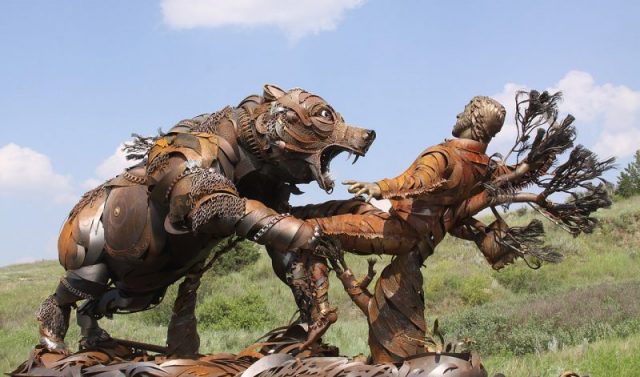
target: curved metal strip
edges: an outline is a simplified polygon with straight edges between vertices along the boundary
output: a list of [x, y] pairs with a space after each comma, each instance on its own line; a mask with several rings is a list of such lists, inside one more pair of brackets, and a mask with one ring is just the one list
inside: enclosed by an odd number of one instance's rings
[[265, 371], [281, 365], [287, 361], [295, 359], [294, 357], [288, 354], [274, 354], [262, 358], [253, 364], [239, 376], [241, 377], [254, 377]]
[[102, 204], [96, 213], [91, 224], [90, 229], [89, 243], [86, 258], [84, 265], [91, 265], [96, 263], [101, 257], [105, 242], [104, 229], [102, 221], [102, 216], [106, 201]]

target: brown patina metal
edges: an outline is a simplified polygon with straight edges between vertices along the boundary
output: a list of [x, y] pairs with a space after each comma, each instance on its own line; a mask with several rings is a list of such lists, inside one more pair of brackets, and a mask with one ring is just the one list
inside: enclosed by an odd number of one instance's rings
[[324, 281], [327, 273], [322, 257], [311, 257], [312, 253], [325, 254], [324, 236], [312, 224], [288, 214], [290, 193], [300, 193], [295, 185], [315, 181], [326, 191], [331, 191], [334, 185], [329, 170], [330, 161], [343, 150], [362, 157], [375, 138], [375, 132], [346, 124], [343, 118], [323, 98], [298, 88], [286, 92], [273, 85], [265, 85], [263, 96], [253, 95], [243, 100], [238, 107], [227, 107], [220, 111], [181, 121], [166, 133], [153, 138], [138, 137], [126, 150], [131, 158], [143, 159], [140, 163], [84, 195], [71, 212], [63, 227], [58, 244], [60, 262], [67, 271], [55, 293], [46, 300], [39, 312], [43, 347], [66, 353], [64, 341], [71, 307], [79, 300], [87, 300], [77, 311], [85, 349], [110, 341], [108, 334], [98, 327], [97, 319], [117, 313], [145, 310], [155, 305], [161, 300], [168, 285], [185, 278], [179, 290], [168, 332], [168, 351], [174, 355], [195, 355], [199, 344], [194, 313], [196, 293], [203, 266], [214, 244], [233, 234], [266, 245], [283, 280], [296, 262], [303, 260], [303, 273], [299, 278], [312, 287], [301, 293], [294, 281], [288, 281], [295, 293], [310, 304], [301, 308], [312, 325], [323, 329], [336, 318], [325, 319], [330, 314]]
[[[413, 164], [399, 176], [374, 183], [347, 181], [350, 192], [392, 201], [389, 213], [378, 210], [362, 200], [339, 201], [303, 208], [301, 212], [316, 218], [311, 220], [323, 229], [324, 233], [338, 239], [345, 250], [360, 254], [387, 254], [396, 256], [382, 272], [371, 294], [364, 285], [350, 279], [349, 270], [339, 276], [352, 299], [367, 317], [369, 324], [369, 343], [373, 360], [377, 362], [399, 362], [424, 351], [425, 336], [423, 280], [420, 268], [446, 234], [473, 241], [494, 269], [500, 269], [519, 258], [535, 257], [536, 267], [542, 261], [557, 261], [561, 257], [553, 248], [543, 245], [541, 238], [543, 234], [542, 224], [537, 219], [525, 227], [509, 227], [499, 215], [494, 206], [518, 202], [529, 203], [575, 235], [592, 230], [595, 222], [590, 213], [610, 204], [605, 191], [587, 183], [612, 167], [613, 159], [598, 161], [596, 156], [580, 145], [573, 149], [567, 162], [549, 171], [560, 154], [572, 147], [575, 134], [571, 115], [561, 121], [557, 119], [556, 103], [560, 95], [533, 92], [519, 95], [517, 113], [519, 135], [512, 151], [517, 151], [518, 161], [513, 167], [485, 154], [487, 144], [503, 126], [505, 111], [503, 106], [488, 97], [475, 97], [458, 117], [452, 133], [458, 139], [448, 140], [421, 153]], [[576, 195], [569, 204], [551, 202], [549, 196], [558, 192], [570, 192], [574, 189], [586, 189], [584, 197]], [[497, 219], [487, 226], [473, 216], [485, 208], [491, 208]], [[536, 185], [542, 189], [539, 194], [521, 192], [524, 187]], [[530, 142], [533, 131], [537, 132], [534, 141]]]
[[299, 325], [276, 329], [266, 335], [265, 339], [249, 346], [237, 354], [225, 354], [199, 355], [188, 358], [170, 357], [150, 354], [139, 349], [155, 348], [149, 345], [129, 342], [107, 349], [102, 348], [82, 351], [70, 356], [50, 352], [41, 347], [36, 348], [28, 360], [11, 373], [12, 376], [49, 376], [72, 377], [77, 375], [98, 377], [119, 376], [150, 376], [154, 377], [175, 376], [265, 377], [271, 376], [353, 376], [394, 377], [422, 376], [431, 377], [444, 375], [456, 377], [486, 377], [487, 373], [482, 364], [478, 355], [466, 352], [427, 352], [396, 364], [372, 364], [365, 360], [340, 357], [336, 348], [323, 344], [316, 344], [303, 350], [301, 346], [306, 342], [306, 330]]
[[[350, 193], [391, 200], [391, 211], [381, 211], [362, 198], [289, 208], [288, 195], [296, 192], [295, 184], [315, 180], [328, 192], [334, 188], [328, 173], [328, 163], [341, 149], [364, 155], [373, 138], [372, 132], [347, 126], [322, 99], [297, 88], [288, 92], [267, 85], [263, 96], [249, 96], [238, 107], [180, 122], [169, 133], [154, 139], [139, 138], [129, 149], [133, 156], [146, 157], [145, 162], [86, 194], [72, 211], [59, 240], [60, 260], [68, 271], [57, 292], [43, 303], [39, 315], [44, 344], [12, 375], [34, 375], [47, 372], [58, 375], [140, 374], [158, 376], [172, 375], [321, 376], [363, 375], [374, 376], [487, 376], [477, 356], [436, 346], [427, 336], [421, 266], [447, 234], [474, 242], [494, 269], [500, 269], [522, 257], [533, 267], [562, 258], [553, 248], [544, 245], [542, 224], [538, 219], [523, 227], [510, 227], [499, 214], [495, 206], [526, 202], [574, 235], [591, 232], [597, 221], [590, 214], [610, 204], [605, 190], [588, 183], [612, 167], [613, 159], [601, 161], [583, 146], [572, 147], [575, 136], [571, 115], [559, 121], [556, 104], [561, 95], [535, 92], [521, 93], [516, 97], [518, 137], [508, 156], [516, 155], [516, 164], [508, 165], [503, 158], [486, 155], [487, 145], [503, 126], [505, 109], [489, 97], [475, 97], [458, 117], [451, 139], [425, 150], [408, 169], [396, 177], [372, 183], [348, 181]], [[310, 325], [281, 328], [236, 355], [197, 356], [197, 332], [193, 315], [199, 278], [217, 256], [205, 264], [204, 244], [235, 233], [267, 245], [277, 274], [291, 286], [297, 303]], [[118, 310], [143, 310], [160, 300], [167, 285], [184, 276], [169, 327], [168, 348], [111, 339], [94, 320]], [[338, 349], [317, 342], [336, 314], [328, 305], [327, 261], [331, 263], [349, 296], [368, 319], [371, 362], [337, 357]], [[367, 275], [359, 281], [345, 263], [340, 249], [363, 255], [386, 254], [395, 256], [369, 291], [375, 273], [371, 259]], [[69, 304], [81, 299], [89, 300], [78, 310], [85, 350], [68, 358], [59, 353], [68, 324]], [[472, 216], [489, 207], [497, 219], [488, 225]], [[554, 204], [549, 197], [558, 192], [570, 193], [572, 200]], [[100, 284], [111, 278], [122, 298]], [[557, 157], [571, 149], [567, 162], [557, 165]], [[142, 191], [150, 197], [148, 208], [139, 203]], [[532, 184], [541, 188], [538, 193], [522, 192]], [[147, 356], [144, 349], [171, 355]], [[167, 260], [180, 267], [166, 270]], [[106, 262], [109, 273], [99, 266]], [[575, 189], [587, 190], [578, 196]]]

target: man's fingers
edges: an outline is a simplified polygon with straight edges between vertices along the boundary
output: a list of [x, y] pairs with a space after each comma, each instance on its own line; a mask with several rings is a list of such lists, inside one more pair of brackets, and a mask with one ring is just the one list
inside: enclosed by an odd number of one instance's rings
[[352, 185], [357, 183], [357, 181], [353, 180], [345, 180], [341, 183], [344, 185]]
[[365, 189], [363, 184], [361, 183], [358, 183], [354, 184], [348, 188], [348, 192], [353, 193], [360, 191], [364, 189]]
[[362, 188], [353, 195], [357, 197], [362, 195], [366, 193], [368, 194], [368, 190], [367, 188]]

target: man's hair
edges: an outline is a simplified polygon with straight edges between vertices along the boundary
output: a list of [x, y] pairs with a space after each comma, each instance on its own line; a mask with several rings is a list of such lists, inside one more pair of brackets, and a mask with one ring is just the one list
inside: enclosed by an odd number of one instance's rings
[[490, 97], [482, 96], [475, 96], [469, 104], [469, 113], [473, 135], [479, 140], [488, 141], [500, 131], [505, 120], [506, 112], [505, 108], [498, 102]]

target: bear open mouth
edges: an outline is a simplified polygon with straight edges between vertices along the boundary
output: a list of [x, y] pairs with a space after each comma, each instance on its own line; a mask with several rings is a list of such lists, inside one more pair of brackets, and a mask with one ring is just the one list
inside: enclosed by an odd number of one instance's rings
[[362, 156], [364, 156], [364, 153], [347, 147], [336, 145], [327, 146], [321, 153], [320, 158], [320, 177], [317, 177], [319, 185], [327, 192], [332, 192], [334, 185], [334, 181], [331, 175], [330, 165], [333, 159], [343, 152], [349, 153], [348, 159], [355, 156], [352, 163], [353, 165]]

